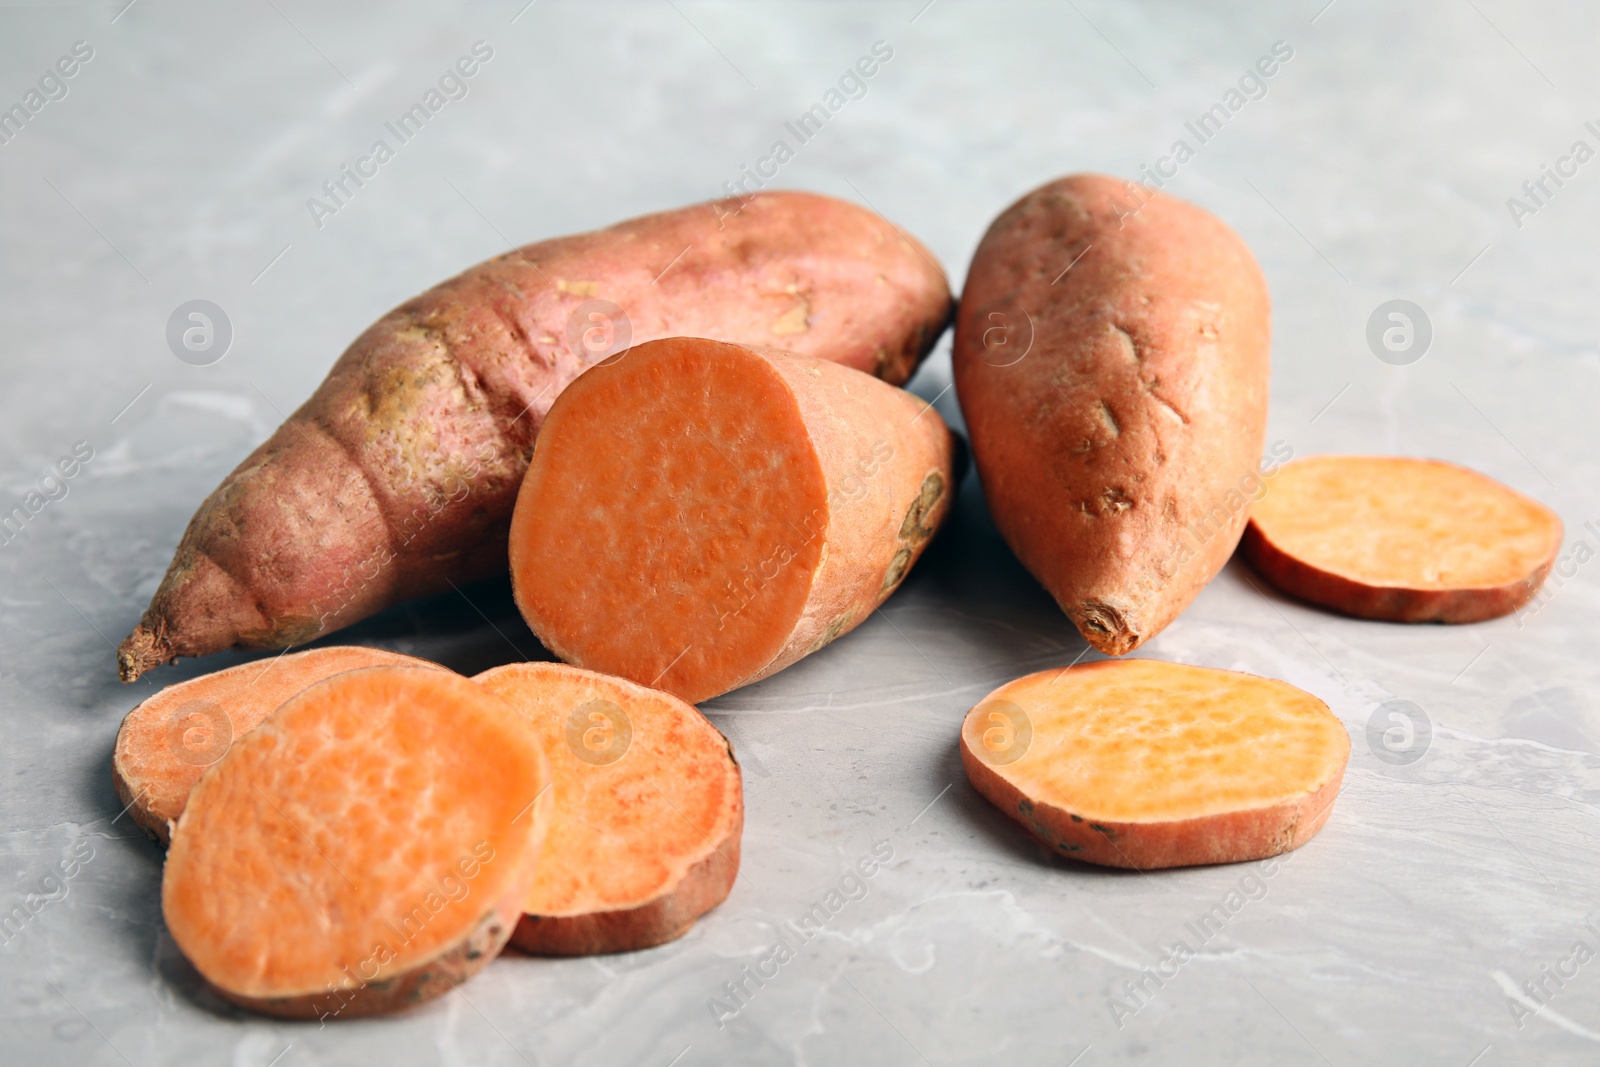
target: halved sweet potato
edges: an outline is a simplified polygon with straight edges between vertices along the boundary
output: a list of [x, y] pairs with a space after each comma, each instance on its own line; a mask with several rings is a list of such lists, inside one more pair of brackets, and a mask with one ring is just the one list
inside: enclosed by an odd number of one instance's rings
[[242, 737], [203, 775], [175, 827], [162, 882], [163, 914], [174, 941], [203, 977], [224, 997], [249, 1008], [284, 1017], [358, 1016], [391, 1010], [439, 996], [480, 969], [503, 947], [521, 913], [548, 818], [548, 765], [537, 737], [520, 714], [482, 687], [444, 670], [381, 666], [337, 674], [303, 691]]
[[634, 347], [583, 374], [558, 399], [546, 419], [513, 515], [509, 546], [513, 588], [521, 613], [548, 649], [569, 663], [656, 686], [693, 703], [765, 678], [859, 625], [900, 583], [948, 511], [952, 485], [952, 437], [938, 414], [920, 399], [848, 367], [783, 352], [696, 338], [669, 338]]
[[427, 661], [384, 650], [354, 646], [333, 646], [282, 655], [272, 660], [242, 664], [163, 688], [130, 711], [119, 728], [112, 763], [113, 786], [133, 821], [164, 846], [170, 839], [170, 824], [180, 816], [189, 795], [206, 768], [221, 758], [235, 739], [248, 732], [291, 697], [320, 680], [348, 670], [384, 665], [445, 669]]
[[556, 813], [544, 844], [541, 863], [511, 941], [529, 953], [562, 956], [638, 950], [674, 940], [688, 931], [697, 919], [725, 899], [738, 873], [743, 816], [741, 774], [726, 739], [695, 708], [673, 696], [628, 681], [561, 664], [527, 663], [496, 667], [473, 679], [528, 716], [543, 740], [553, 776]]
[[1401, 457], [1332, 455], [1311, 457], [1286, 464], [1277, 473], [1266, 496], [1254, 504], [1242, 545], [1246, 558], [1278, 589], [1308, 601], [1358, 617], [1405, 622], [1474, 622], [1511, 613], [1532, 599], [1545, 579], [1562, 543], [1563, 527], [1559, 517], [1547, 507], [1475, 471], [1441, 461]]
[[1346, 729], [1321, 700], [1283, 682], [1234, 672], [1140, 659], [1101, 662], [1031, 674], [995, 689], [966, 716], [961, 732], [961, 757], [968, 777], [979, 792], [1060, 855], [1105, 866], [1145, 869], [1243, 861], [1276, 855], [1302, 845], [1324, 825], [1340, 786], [1350, 747]]

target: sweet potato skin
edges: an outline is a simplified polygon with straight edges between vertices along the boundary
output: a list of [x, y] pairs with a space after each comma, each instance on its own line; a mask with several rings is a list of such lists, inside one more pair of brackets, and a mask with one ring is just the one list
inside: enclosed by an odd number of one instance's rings
[[[941, 418], [925, 401], [849, 368], [779, 350], [696, 338], [668, 338], [636, 346], [590, 373], [564, 396], [553, 411], [544, 449], [536, 452], [520, 496], [509, 545], [514, 591], [522, 615], [547, 649], [567, 663], [631, 678], [696, 703], [774, 674], [860, 625], [900, 584], [949, 512], [954, 496], [954, 439]], [[681, 656], [646, 668], [624, 656], [597, 655], [594, 641], [584, 642], [599, 616], [590, 610], [578, 626], [563, 626], [562, 612], [569, 598], [593, 592], [574, 581], [561, 593], [545, 568], [549, 547], [567, 535], [553, 511], [540, 504], [544, 494], [565, 494], [568, 482], [557, 475], [570, 423], [584, 423], [606, 408], [589, 400], [626, 375], [676, 368], [733, 365], [766, 377], [771, 394], [792, 403], [804, 436], [808, 461], [820, 475], [819, 505], [793, 524], [796, 546], [823, 546], [814, 563], [798, 616], [760, 639], [764, 647], [735, 673], [724, 657], [723, 619], [740, 616], [735, 592], [714, 591], [727, 603], [698, 610], [701, 622]], [[654, 597], [636, 583], [624, 591], [642, 605]]]
[[1076, 175], [1049, 183], [1013, 204], [993, 222], [972, 260], [959, 310], [953, 354], [955, 384], [989, 507], [1007, 543], [1095, 647], [1112, 656], [1130, 652], [1164, 628], [1224, 565], [1241, 535], [1264, 438], [1268, 394], [1270, 313], [1266, 284], [1252, 254], [1233, 230], [1200, 208], [1156, 191], [1131, 192], [1127, 184], [1104, 176]]
[[182, 813], [188, 794], [209, 763], [221, 758], [223, 751], [205, 751], [188, 757], [172, 749], [177, 718], [197, 703], [203, 716], [221, 713], [227, 717], [228, 738], [219, 744], [222, 748], [260, 723], [275, 708], [311, 684], [342, 671], [380, 665], [406, 666], [444, 670], [436, 664], [385, 650], [353, 646], [332, 646], [284, 655], [271, 662], [245, 663], [167, 687], [130, 710], [119, 730], [112, 761], [113, 787], [128, 816], [162, 847], [170, 844], [171, 826]]
[[1312, 793], [1293, 803], [1208, 817], [1199, 827], [1194, 820], [1164, 823], [1131, 823], [1108, 820], [1089, 821], [1060, 804], [1033, 801], [982, 759], [963, 736], [961, 747], [962, 766], [975, 789], [1057, 855], [1102, 866], [1142, 870], [1236, 862], [1268, 858], [1300, 847], [1325, 825], [1341, 786], [1343, 772]]
[[[1276, 589], [1311, 603], [1359, 618], [1410, 623], [1473, 623], [1516, 612], [1534, 598], [1558, 558], [1563, 538], [1563, 523], [1551, 509], [1476, 471], [1443, 461], [1410, 457], [1316, 456], [1295, 461], [1283, 470], [1292, 480], [1305, 471], [1344, 472], [1368, 504], [1359, 514], [1349, 510], [1345, 497], [1313, 481], [1302, 485], [1285, 500], [1281, 480], [1277, 496], [1264, 498], [1251, 517], [1240, 545], [1243, 555]], [[1428, 568], [1381, 572], [1339, 564], [1323, 555], [1314, 560], [1295, 553], [1295, 535], [1281, 527], [1283, 507], [1337, 532], [1342, 543], [1361, 546], [1375, 537], [1392, 538], [1384, 554], [1390, 559], [1409, 559], [1421, 544]], [[1461, 545], [1449, 543], [1459, 537], [1491, 548], [1498, 564], [1492, 569], [1445, 562]], [[1448, 540], [1418, 539], [1414, 526], [1444, 523]], [[1494, 523], [1497, 516], [1513, 522], [1513, 534]], [[1490, 510], [1473, 514], [1473, 506]]]
[[336, 363], [321, 388], [200, 505], [144, 618], [118, 651], [119, 672], [124, 682], [176, 657], [203, 655], [229, 647], [276, 648], [303, 643], [398, 602], [504, 571], [509, 517], [538, 430], [555, 396], [592, 362], [590, 351], [568, 344], [592, 325], [604, 331], [607, 309], [575, 316], [589, 300], [607, 301], [622, 309], [632, 341], [683, 333], [784, 346], [903, 382], [935, 342], [951, 315], [948, 283], [925, 249], [887, 221], [855, 205], [810, 193], [763, 192], [745, 200], [710, 203], [635, 219], [595, 232], [541, 242], [486, 262], [402, 304], [363, 333]]
[[636, 907], [576, 916], [543, 916], [523, 913], [511, 935], [511, 944], [532, 955], [567, 957], [635, 951], [666, 944], [685, 935], [704, 914], [725, 900], [738, 874], [744, 810], [740, 808], [738, 822], [730, 837], [695, 865], [675, 890]]
[[[1000, 686], [977, 704], [962, 725], [959, 749], [964, 770], [976, 790], [1058, 856], [1116, 868], [1148, 870], [1264, 859], [1298, 848], [1316, 834], [1327, 821], [1341, 787], [1349, 755], [1349, 742], [1341, 727], [1338, 763], [1316, 789], [1279, 803], [1176, 820], [1121, 820], [1071, 810], [1068, 799], [1057, 790], [1052, 800], [1028, 795], [979, 752], [983, 727], [973, 719], [976, 712], [1021, 684], [1048, 678], [1053, 683], [1064, 671], [1048, 670]], [[1109, 670], [1143, 661], [1109, 660], [1070, 669], [1081, 672]], [[1236, 672], [1213, 672], [1238, 677]]]
[[[727, 797], [727, 822], [721, 835], [698, 843], [707, 850], [678, 880], [635, 906], [571, 914], [522, 914], [511, 936], [511, 943], [529, 955], [576, 956], [635, 951], [661, 945], [683, 936], [703, 915], [726, 899], [738, 874], [744, 814], [741, 771], [730, 744], [692, 706], [679, 702], [680, 723], [695, 725], [703, 738], [708, 730], [726, 760], [733, 787]], [[527, 688], [578, 683], [592, 692], [609, 693], [623, 706], [638, 700], [675, 701], [671, 696], [627, 680], [559, 663], [520, 663], [493, 668], [475, 676], [472, 680], [537, 719], [538, 713], [525, 698]], [[606, 824], [596, 814], [572, 810], [575, 800], [561, 791], [563, 767], [572, 767], [573, 754], [559, 750], [565, 739], [558, 739], [552, 722], [536, 722], [554, 775], [553, 820], [576, 819], [578, 825], [592, 828]], [[553, 853], [547, 838], [546, 861], [559, 860]]]
[[1511, 614], [1530, 602], [1543, 584], [1556, 560], [1555, 552], [1538, 569], [1524, 578], [1501, 586], [1444, 590], [1372, 586], [1322, 569], [1281, 551], [1255, 524], [1248, 525], [1239, 546], [1247, 561], [1275, 588], [1303, 600], [1357, 618], [1408, 623], [1473, 623]]

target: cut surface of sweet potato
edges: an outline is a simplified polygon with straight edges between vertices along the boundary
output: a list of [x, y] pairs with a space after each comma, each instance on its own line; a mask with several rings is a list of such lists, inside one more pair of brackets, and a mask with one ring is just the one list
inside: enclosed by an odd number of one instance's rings
[[741, 774], [726, 740], [694, 707], [669, 694], [620, 679], [561, 664], [529, 663], [497, 667], [473, 678], [527, 716], [543, 740], [552, 772], [555, 812], [543, 846], [541, 862], [511, 941], [534, 954], [567, 956], [643, 949], [681, 937], [702, 914], [724, 901], [738, 873], [743, 817]]
[[937, 413], [914, 396], [849, 368], [782, 352], [695, 338], [669, 338], [634, 347], [584, 373], [556, 400], [543, 427], [513, 517], [509, 546], [513, 587], [521, 613], [546, 647], [566, 662], [658, 687], [689, 701], [700, 701], [772, 674], [858, 625], [897, 587], [949, 511], [953, 439]]
[[287, 700], [317, 681], [348, 670], [384, 665], [442, 668], [423, 660], [388, 651], [356, 646], [334, 646], [281, 655], [274, 659], [242, 664], [166, 687], [131, 709], [119, 729], [112, 762], [113, 784], [131, 819], [162, 845], [170, 841], [170, 823], [180, 817], [189, 794], [207, 767], [219, 760], [236, 739], [252, 729]]
[[204, 978], [224, 997], [255, 1010], [290, 1017], [349, 1017], [395, 1009], [440, 995], [481, 968], [502, 948], [520, 914], [548, 818], [548, 766], [539, 740], [520, 714], [480, 686], [444, 670], [380, 666], [337, 674], [302, 691], [242, 738], [200, 780], [175, 828], [161, 886], [164, 918], [177, 945]]
[[1059, 855], [1106, 866], [1148, 869], [1262, 859], [1300, 846], [1324, 825], [1340, 786], [1350, 747], [1346, 729], [1320, 699], [1283, 682], [1235, 672], [1134, 658], [1044, 671], [1023, 677], [994, 690], [965, 717], [960, 754], [969, 778], [979, 792]]
[[1332, 455], [1311, 457], [1285, 464], [1271, 481], [1268, 493], [1254, 505], [1243, 544], [1246, 557], [1269, 582], [1286, 593], [1354, 616], [1392, 621], [1468, 623], [1507, 614], [1531, 600], [1544, 580], [1561, 546], [1563, 523], [1549, 508], [1475, 471], [1441, 461], [1401, 457]]

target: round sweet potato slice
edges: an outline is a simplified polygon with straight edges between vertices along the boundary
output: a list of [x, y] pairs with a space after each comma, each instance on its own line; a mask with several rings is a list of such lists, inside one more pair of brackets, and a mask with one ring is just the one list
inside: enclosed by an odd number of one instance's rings
[[639, 950], [682, 937], [702, 915], [724, 901], [738, 873], [743, 816], [741, 773], [724, 736], [692, 706], [671, 695], [624, 680], [561, 664], [527, 663], [496, 667], [473, 679], [527, 715], [543, 740], [554, 779], [555, 813], [543, 847], [541, 862], [511, 942], [534, 955], [567, 956]]
[[1561, 520], [1551, 509], [1473, 470], [1440, 461], [1401, 457], [1332, 455], [1311, 457], [1285, 464], [1271, 481], [1269, 493], [1254, 505], [1242, 544], [1246, 557], [1273, 586], [1301, 599], [1357, 617], [1392, 621], [1468, 623], [1512, 613], [1533, 598], [1554, 562], [1564, 536]]
[[695, 338], [670, 338], [636, 346], [583, 374], [556, 400], [543, 427], [511, 521], [510, 558], [514, 594], [524, 618], [546, 647], [567, 663], [638, 681], [695, 703], [769, 676], [855, 627], [898, 587], [950, 508], [953, 438], [937, 413], [918, 398], [850, 368], [785, 352]]
[[301, 692], [243, 737], [201, 778], [175, 827], [161, 886], [163, 914], [175, 942], [201, 975], [226, 999], [261, 1012], [288, 1017], [348, 1017], [389, 1011], [438, 996], [481, 969], [506, 943], [533, 879], [540, 842], [547, 824], [549, 771], [541, 744], [522, 716], [486, 689], [447, 671], [381, 666], [337, 674]]
[[1000, 686], [968, 713], [961, 730], [961, 759], [973, 787], [1057, 854], [1099, 865], [1143, 870], [1264, 859], [1298, 847], [1323, 827], [1340, 787], [1350, 748], [1346, 729], [1321, 700], [1284, 682], [1233, 672], [1134, 658], [1039, 672]]
[[236, 738], [252, 729], [287, 700], [317, 681], [348, 670], [384, 665], [445, 669], [427, 661], [379, 649], [354, 646], [334, 646], [281, 655], [271, 660], [242, 664], [166, 687], [131, 709], [119, 729], [111, 765], [114, 789], [132, 820], [163, 846], [170, 842], [170, 824], [180, 816], [190, 793], [208, 766], [220, 760]]

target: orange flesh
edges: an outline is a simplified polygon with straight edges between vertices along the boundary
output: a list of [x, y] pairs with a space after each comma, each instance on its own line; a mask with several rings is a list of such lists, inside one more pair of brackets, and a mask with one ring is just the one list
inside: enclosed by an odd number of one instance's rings
[[[742, 793], [738, 768], [721, 733], [688, 703], [625, 681], [558, 664], [530, 663], [495, 668], [473, 679], [530, 718], [543, 741], [554, 780], [556, 812], [545, 838], [539, 870], [522, 906], [527, 914], [549, 917], [581, 915], [639, 907], [678, 885], [688, 873], [742, 826]], [[609, 702], [623, 710], [632, 736], [615, 762], [590, 762], [607, 759], [617, 726], [590, 719], [582, 709], [596, 706], [590, 702]], [[585, 742], [582, 730], [569, 742], [569, 726], [576, 711], [586, 730], [598, 725], [602, 733], [590, 738], [589, 759], [579, 758]]]
[[127, 715], [119, 729], [113, 760], [119, 793], [135, 821], [166, 841], [167, 823], [180, 817], [189, 795], [207, 767], [221, 759], [234, 740], [248, 732], [291, 697], [315, 683], [343, 671], [381, 665], [437, 667], [425, 661], [383, 650], [351, 646], [336, 646], [282, 655], [270, 660], [242, 664], [167, 687], [138, 705]]
[[[1247, 674], [1132, 658], [1028, 675], [994, 692], [970, 712], [962, 727], [965, 746], [983, 759], [985, 734], [998, 723], [991, 715], [1007, 701], [1023, 710], [1033, 734], [1020, 758], [992, 769], [1029, 798], [1104, 823], [1157, 823], [1183, 821], [1273, 806], [1303, 798], [1342, 773], [1349, 746], [1347, 731], [1322, 701], [1288, 684]], [[1012, 743], [1002, 734], [989, 735], [1002, 745]]]
[[201, 974], [228, 993], [259, 998], [311, 996], [412, 971], [465, 938], [495, 908], [526, 891], [537, 846], [537, 800], [549, 777], [538, 742], [517, 714], [477, 685], [445, 671], [377, 666], [336, 676], [300, 694], [241, 740], [199, 783], [176, 830], [163, 878], [163, 912], [175, 941]]
[[703, 341], [673, 338], [586, 372], [561, 396], [542, 428], [511, 526], [511, 565], [518, 602], [533, 628], [557, 656], [584, 667], [637, 680], [693, 701], [734, 688], [777, 657], [801, 615], [821, 553], [829, 513], [824, 476], [793, 393], [777, 372], [756, 356], [720, 344], [709, 358]]
[[1548, 508], [1474, 471], [1438, 461], [1393, 457], [1319, 456], [1288, 463], [1270, 480], [1268, 493], [1252, 506], [1251, 519], [1261, 534], [1282, 553], [1317, 569], [1368, 586], [1428, 590], [1494, 588], [1524, 580], [1552, 558], [1561, 540], [1561, 522]]

